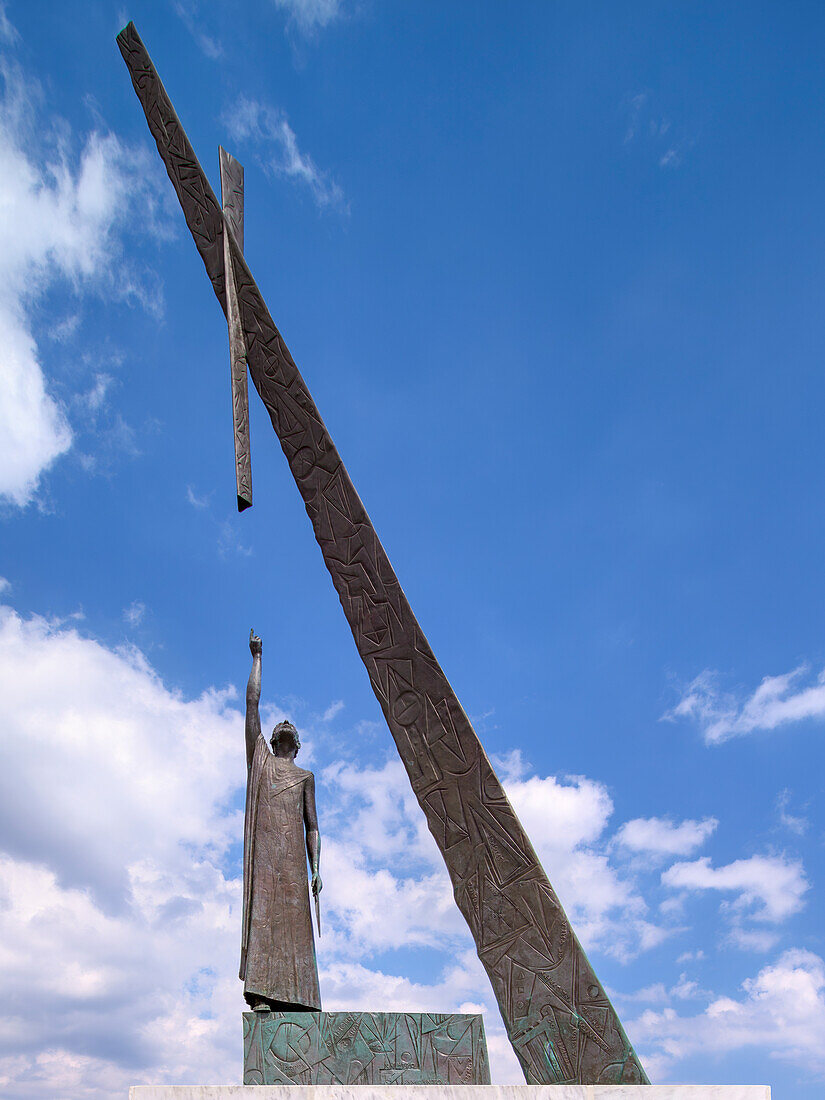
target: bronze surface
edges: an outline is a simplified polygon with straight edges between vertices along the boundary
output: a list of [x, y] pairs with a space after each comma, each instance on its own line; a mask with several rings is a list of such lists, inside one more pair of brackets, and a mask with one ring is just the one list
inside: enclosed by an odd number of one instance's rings
[[[236, 241], [228, 239], [250, 372], [287, 458], [360, 654], [417, 797], [448, 868], [457, 903], [468, 924], [493, 987], [512, 1044], [530, 1083], [647, 1083], [647, 1079], [605, 991], [595, 975], [471, 725], [430, 648], [313, 401], [251, 275]], [[219, 302], [226, 311], [223, 214], [133, 24], [118, 35], [120, 49]]]
[[[237, 504], [239, 512], [252, 505], [251, 463], [246, 348], [238, 305], [236, 288], [228, 241], [230, 234], [224, 233], [224, 269], [226, 273], [226, 306], [230, 352], [230, 370], [235, 458]], [[241, 254], [243, 250], [244, 223], [243, 218], [244, 186], [244, 171], [239, 162], [221, 147], [219, 152], [222, 204], [225, 220]]]
[[262, 734], [259, 707], [262, 679], [262, 640], [250, 630], [252, 666], [247, 687], [245, 729], [247, 772], [243, 859], [243, 915], [239, 977], [244, 981], [244, 997], [254, 1009], [320, 1010], [321, 1002], [309, 897], [307, 855], [312, 867], [312, 891], [316, 899], [322, 886], [319, 871], [321, 845], [315, 801], [315, 782], [313, 773], [297, 766], [294, 759], [301, 747], [296, 728], [289, 722], [280, 722], [271, 735], [271, 752]]
[[334, 1084], [400, 1085], [423, 1084], [490, 1084], [490, 1077], [483, 1023], [481, 1015], [405, 1013], [336, 1012], [244, 1013], [244, 1085], [290, 1084], [295, 1085]]

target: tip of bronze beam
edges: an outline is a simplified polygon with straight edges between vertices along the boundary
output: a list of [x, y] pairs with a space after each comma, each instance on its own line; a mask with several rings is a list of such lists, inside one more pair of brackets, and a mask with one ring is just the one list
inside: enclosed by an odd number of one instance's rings
[[223, 159], [228, 165], [234, 164], [243, 169], [243, 166], [238, 159], [221, 145], [219, 143], [219, 159]]
[[252, 500], [239, 495], [237, 497], [237, 504], [239, 513], [244, 511], [252, 506]]

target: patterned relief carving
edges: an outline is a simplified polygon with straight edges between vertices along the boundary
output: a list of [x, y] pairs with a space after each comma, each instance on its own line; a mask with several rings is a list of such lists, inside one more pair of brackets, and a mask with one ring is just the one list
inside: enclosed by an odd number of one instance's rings
[[229, 246], [229, 236], [233, 236], [239, 251], [243, 253], [243, 227], [244, 171], [239, 162], [222, 148], [219, 148], [222, 206], [227, 231], [223, 236], [223, 256], [226, 286], [226, 308], [229, 338], [237, 501], [239, 512], [252, 505], [251, 465], [246, 348], [238, 304], [237, 291]]
[[441, 1084], [490, 1084], [489, 1067], [482, 1019], [480, 1015], [337, 1012], [280, 1012], [272, 1013], [244, 1013], [244, 1085], [372, 1084], [377, 1085]]
[[[529, 1083], [647, 1083], [647, 1079], [603, 988], [594, 973], [470, 723], [433, 654], [308, 391], [250, 273], [235, 235], [226, 235], [250, 373], [287, 458], [359, 652], [419, 802], [448, 868], [456, 901], [469, 926], [494, 990], [511, 1041]], [[226, 314], [223, 215], [140, 39], [131, 23], [117, 40], [215, 292]]]

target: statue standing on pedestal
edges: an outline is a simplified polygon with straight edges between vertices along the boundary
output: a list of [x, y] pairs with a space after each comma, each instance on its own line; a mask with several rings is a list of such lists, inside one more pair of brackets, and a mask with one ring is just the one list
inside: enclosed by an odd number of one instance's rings
[[243, 922], [240, 977], [244, 982], [244, 997], [254, 1011], [321, 1010], [321, 1004], [311, 914], [306, 855], [312, 869], [311, 890], [316, 899], [323, 885], [319, 874], [320, 844], [316, 810], [314, 774], [294, 764], [300, 744], [296, 728], [289, 722], [280, 722], [273, 731], [270, 751], [262, 735], [259, 708], [261, 688], [262, 640], [250, 631], [250, 644], [253, 662], [247, 689], [246, 723], [247, 787], [245, 818], [243, 872]]

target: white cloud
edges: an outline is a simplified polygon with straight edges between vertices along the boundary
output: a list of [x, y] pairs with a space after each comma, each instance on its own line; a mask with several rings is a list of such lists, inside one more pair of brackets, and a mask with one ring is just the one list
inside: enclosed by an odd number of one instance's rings
[[78, 405], [82, 406], [90, 417], [95, 417], [106, 404], [107, 397], [113, 381], [112, 376], [104, 372], [95, 373], [93, 384], [87, 392], [76, 395], [75, 400]]
[[302, 32], [306, 34], [317, 30], [322, 29], [341, 16], [343, 9], [342, 0], [273, 0], [276, 7], [285, 11]]
[[[228, 844], [240, 836], [239, 783], [243, 776], [241, 715], [232, 708], [233, 692], [209, 692], [188, 701], [166, 689], [136, 649], [113, 652], [60, 623], [24, 618], [5, 608], [0, 616], [0, 717], [3, 727], [0, 833], [0, 958], [0, 1077], [5, 1075], [4, 1096], [15, 1097], [34, 1086], [43, 1097], [73, 1086], [72, 1096], [109, 1096], [133, 1082], [235, 1074], [238, 1013], [242, 1007], [236, 978], [239, 882], [221, 868]], [[338, 766], [344, 800], [323, 802], [325, 902], [330, 925], [320, 945], [325, 1002], [331, 1007], [371, 1007], [457, 1010], [463, 1002], [484, 1003], [501, 1079], [516, 1065], [498, 1022], [491, 992], [451, 895], [447, 878], [400, 765], [393, 761], [372, 774]], [[428, 986], [363, 965], [359, 957], [387, 947], [440, 944], [440, 931], [465, 948], [436, 984]], [[46, 1051], [36, 1003], [46, 1002], [60, 1013], [61, 1027], [51, 1029]], [[92, 1054], [99, 1044], [120, 1050], [127, 1042], [126, 1063]], [[400, 863], [404, 873], [394, 876], [382, 863]], [[351, 829], [335, 829], [356, 808]], [[414, 875], [422, 863], [431, 865], [430, 874]], [[19, 829], [24, 804], [29, 828]]]
[[276, 176], [286, 178], [307, 187], [319, 209], [335, 209], [346, 214], [347, 206], [342, 189], [328, 173], [319, 169], [310, 156], [299, 149], [296, 136], [283, 111], [242, 96], [229, 112], [224, 113], [223, 121], [234, 141], [251, 143], [262, 149], [261, 162], [265, 170]]
[[[11, 1100], [69, 1094], [79, 1100], [104, 1100], [132, 1083], [235, 1078], [239, 1053], [238, 1015], [243, 1006], [236, 974], [241, 873], [234, 852], [242, 831], [243, 724], [234, 689], [210, 690], [191, 700], [168, 688], [135, 648], [113, 650], [79, 633], [75, 624], [24, 616], [0, 605], [0, 902], [0, 1092]], [[317, 947], [326, 1007], [450, 1011], [483, 1006], [494, 1078], [501, 1082], [521, 1080], [487, 980], [454, 900], [445, 868], [397, 758], [364, 769], [328, 756], [341, 745], [322, 726], [307, 738], [315, 755], [323, 838], [323, 935]], [[646, 918], [646, 906], [633, 880], [626, 880], [611, 863], [611, 799], [602, 785], [586, 778], [537, 777], [511, 756], [505, 786], [587, 946], [625, 958], [659, 941], [668, 932]], [[761, 878], [719, 868], [681, 873], [681, 890], [718, 888], [755, 898], [752, 909], [786, 916], [794, 906], [760, 889]], [[647, 997], [650, 1004], [703, 996], [696, 984], [684, 974], [664, 995]], [[416, 951], [430, 981], [411, 981], [390, 953]], [[297, 725], [312, 708], [292, 700]], [[48, 1033], [44, 1028], [42, 1004], [50, 1005]], [[284, 715], [270, 705], [267, 723]]]
[[76, 333], [80, 326], [81, 320], [81, 316], [80, 312], [76, 311], [69, 314], [60, 321], [54, 323], [48, 335], [53, 340], [59, 343], [64, 343], [70, 340]]
[[197, 495], [191, 486], [187, 486], [187, 500], [195, 509], [202, 510], [208, 508], [212, 494], [207, 494], [203, 496]]
[[707, 991], [702, 990], [698, 983], [695, 980], [689, 979], [686, 973], [681, 973], [678, 982], [669, 991], [672, 998], [683, 1000], [695, 999], [699, 997], [707, 995]]
[[[113, 134], [90, 133], [78, 156], [73, 153], [66, 126], [53, 128], [44, 123], [39, 86], [5, 58], [0, 63], [4, 86], [0, 104], [0, 275], [4, 290], [0, 310], [0, 496], [20, 507], [33, 499], [42, 475], [71, 445], [73, 436], [66, 410], [47, 385], [32, 319], [32, 309], [47, 288], [60, 281], [77, 293], [106, 290], [108, 295], [156, 309], [159, 301], [123, 259], [120, 239], [127, 217], [139, 211], [143, 227], [158, 228], [154, 196], [147, 180], [146, 155], [125, 147]], [[69, 334], [64, 322], [54, 322], [60, 339]]]
[[[226, 864], [229, 848], [242, 834], [243, 724], [232, 689], [206, 691], [194, 700], [167, 689], [137, 649], [110, 650], [65, 623], [22, 616], [0, 605], [0, 911], [0, 1088], [5, 1100], [60, 1095], [103, 1100], [136, 1083], [235, 1078], [240, 1046], [241, 988], [236, 976], [240, 909], [239, 866]], [[463, 1004], [484, 1005], [499, 1079], [520, 1079], [488, 985], [450, 891], [447, 877], [398, 762], [392, 761], [360, 784], [355, 771], [344, 764], [331, 772], [344, 786], [340, 806], [329, 784], [320, 805], [324, 832], [325, 932], [319, 943], [322, 988], [329, 1007], [404, 1008], [454, 1012]], [[447, 936], [448, 951], [439, 940], [434, 985], [420, 985], [363, 961], [386, 946], [429, 945], [441, 929]], [[350, 813], [355, 827], [337, 829]], [[49, 1005], [47, 1031], [41, 1007]], [[399, 793], [407, 808], [396, 812]]]
[[218, 524], [218, 533], [217, 544], [219, 556], [223, 558], [236, 554], [242, 557], [251, 557], [254, 553], [253, 547], [243, 544], [238, 535], [238, 529], [233, 517], [233, 520], [224, 520]]
[[658, 112], [650, 92], [646, 90], [625, 97], [622, 107], [626, 118], [624, 145], [639, 142], [655, 155], [659, 167], [663, 169], [675, 169], [683, 162], [685, 151], [693, 144], [686, 137], [674, 138], [671, 120]]
[[10, 44], [15, 43], [19, 38], [18, 32], [8, 18], [6, 11], [6, 3], [0, 4], [0, 40]]
[[211, 60], [218, 60], [223, 54], [223, 50], [219, 42], [203, 30], [202, 20], [196, 0], [175, 0], [174, 9], [203, 54]]
[[694, 1055], [719, 1055], [734, 1051], [759, 1051], [802, 1068], [809, 1074], [819, 1076], [825, 1073], [825, 965], [819, 956], [804, 950], [789, 950], [742, 985], [742, 995], [737, 998], [716, 996], [701, 1013], [691, 1016], [680, 1015], [672, 1008], [648, 1010], [627, 1025], [649, 1073], [655, 1067], [658, 1076], [669, 1076], [677, 1063]]
[[609, 991], [610, 996], [615, 1000], [624, 1014], [624, 1006], [637, 1003], [650, 1005], [657, 1004], [670, 1004], [673, 999], [686, 1000], [702, 996], [703, 992], [695, 981], [689, 980], [686, 974], [682, 973], [677, 982], [669, 990], [663, 982], [657, 982], [631, 993], [614, 990]]
[[718, 744], [738, 736], [742, 736], [758, 731], [770, 731], [794, 722], [825, 718], [825, 669], [812, 682], [808, 676], [808, 666], [802, 665], [788, 673], [765, 677], [752, 694], [743, 699], [735, 693], [720, 691], [717, 673], [706, 670], [696, 677], [684, 692], [678, 704], [663, 715], [663, 719], [670, 721], [681, 718], [691, 719], [700, 725], [706, 744]]
[[346, 708], [343, 700], [336, 700], [327, 707], [322, 716], [322, 721], [327, 722], [331, 721]]
[[694, 861], [676, 863], [662, 874], [662, 883], [668, 887], [690, 891], [714, 890], [735, 895], [733, 900], [725, 903], [726, 910], [737, 921], [745, 918], [768, 923], [781, 923], [802, 909], [804, 896], [809, 886], [801, 863], [781, 855], [769, 856], [756, 855], [714, 868], [707, 856]]
[[780, 824], [798, 836], [802, 836], [806, 833], [810, 823], [808, 819], [801, 815], [791, 813], [789, 809], [792, 795], [790, 790], [784, 788], [777, 797], [777, 811]]
[[659, 167], [664, 168], [676, 168], [682, 163], [683, 155], [682, 150], [677, 146], [671, 146], [659, 157]]
[[145, 605], [142, 601], [134, 600], [123, 612], [123, 619], [132, 627], [136, 627], [141, 623], [145, 615], [146, 609]]
[[[166, 688], [136, 650], [111, 651], [63, 624], [22, 617], [4, 606], [0, 611], [0, 877], [0, 1075], [3, 1098], [63, 1096], [105, 1098], [125, 1091], [127, 1084], [192, 1076], [232, 1079], [237, 1065], [236, 1021], [241, 1005], [235, 979], [240, 882], [222, 869], [229, 844], [238, 838], [241, 816], [235, 800], [244, 777], [241, 716], [232, 708], [233, 691], [210, 691], [189, 701]], [[49, 1005], [47, 1030], [42, 1005]]]
[[624, 108], [627, 114], [627, 122], [624, 140], [625, 145], [632, 142], [636, 137], [640, 129], [642, 114], [648, 102], [648, 92], [644, 91], [626, 98]]
[[682, 964], [687, 962], [700, 961], [705, 958], [705, 952], [701, 949], [685, 951], [677, 957], [676, 961], [677, 965]]
[[0, 837], [8, 854], [37, 863], [58, 856], [61, 881], [92, 890], [95, 896], [113, 903], [129, 886], [130, 867], [148, 860], [183, 873], [192, 863], [181, 844], [220, 851], [234, 839], [235, 815], [227, 812], [226, 801], [244, 780], [243, 749], [238, 713], [229, 706], [235, 692], [211, 690], [188, 702], [166, 689], [137, 649], [110, 650], [65, 625], [34, 617], [25, 619], [7, 607], [0, 607], [0, 687], [4, 735], [0, 744]]
[[621, 826], [617, 834], [617, 840], [621, 845], [634, 851], [663, 855], [688, 855], [703, 845], [716, 829], [718, 822], [716, 818], [705, 818], [701, 820], [686, 819], [677, 824], [668, 818], [653, 817], [632, 819]]

